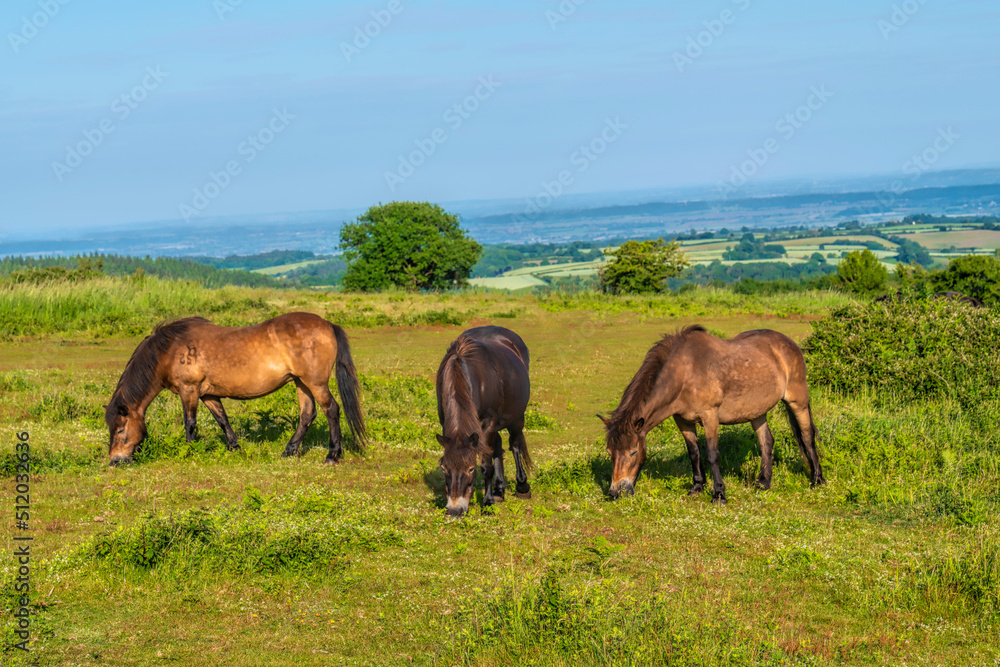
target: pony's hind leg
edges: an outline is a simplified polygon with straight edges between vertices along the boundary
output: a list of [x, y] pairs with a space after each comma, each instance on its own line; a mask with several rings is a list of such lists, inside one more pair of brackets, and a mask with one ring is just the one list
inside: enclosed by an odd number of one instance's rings
[[702, 418], [706, 436], [708, 462], [710, 466], [713, 478], [713, 503], [725, 504], [727, 501], [724, 482], [721, 473], [718, 447], [719, 425], [717, 414], [712, 413]]
[[693, 479], [693, 483], [688, 495], [693, 496], [702, 493], [704, 489], [705, 479], [702, 469], [701, 463], [701, 459], [696, 428], [695, 423], [687, 421], [675, 415], [674, 419], [685, 441], [688, 451], [692, 469]]
[[494, 436], [493, 455], [493, 466], [494, 470], [493, 485], [493, 496], [495, 502], [503, 502], [505, 497], [506, 487], [505, 474], [503, 460], [504, 455], [502, 438], [499, 432]]
[[765, 490], [770, 489], [772, 478], [773, 452], [774, 439], [767, 422], [767, 416], [766, 413], [750, 422], [758, 438], [761, 451], [761, 463], [759, 475], [756, 481], [757, 488]]
[[808, 400], [801, 402], [784, 401], [784, 403], [792, 430], [801, 452], [809, 465], [810, 471], [811, 485], [815, 486], [825, 484], [815, 442], [816, 438], [816, 430], [811, 413], [811, 407]]
[[218, 423], [223, 430], [227, 441], [228, 450], [235, 450], [239, 449], [236, 435], [230, 424], [226, 413], [219, 397], [213, 396], [203, 396], [202, 401], [215, 418]]
[[300, 417], [298, 426], [292, 437], [286, 446], [283, 456], [287, 457], [298, 455], [302, 439], [316, 416], [315, 400], [307, 388], [298, 380], [295, 381], [296, 385], [300, 410]]
[[322, 382], [317, 384], [310, 384], [308, 388], [319, 404], [327, 419], [329, 428], [329, 451], [325, 460], [325, 464], [334, 464], [339, 462], [343, 456], [342, 433], [340, 425], [340, 407], [333, 397], [328, 385]]
[[516, 496], [521, 499], [528, 499], [532, 498], [530, 486], [527, 480], [527, 474], [526, 469], [530, 463], [530, 457], [528, 453], [526, 442], [523, 433], [523, 420], [519, 424], [510, 426], [508, 430], [510, 435], [510, 449], [513, 456], [516, 468]]

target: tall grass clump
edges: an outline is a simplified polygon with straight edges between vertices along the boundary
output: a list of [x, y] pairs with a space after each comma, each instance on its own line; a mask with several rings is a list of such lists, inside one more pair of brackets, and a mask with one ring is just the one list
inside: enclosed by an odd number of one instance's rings
[[349, 555], [367, 553], [401, 545], [405, 528], [398, 517], [372, 503], [370, 498], [309, 487], [279, 496], [267, 497], [250, 487], [241, 504], [210, 509], [194, 509], [172, 513], [149, 512], [132, 524], [98, 536], [83, 547], [78, 555], [84, 559], [95, 558], [113, 567], [146, 570], [161, 568], [178, 572], [223, 570], [245, 575], [281, 573], [317, 574], [344, 569]]
[[889, 302], [855, 303], [836, 309], [827, 318], [813, 323], [814, 330], [803, 346], [808, 358], [810, 381], [847, 393], [872, 389], [886, 401], [902, 403], [920, 399], [951, 398], [966, 403], [1000, 395], [996, 378], [1000, 376], [1000, 312], [944, 300], [903, 299]]
[[154, 277], [132, 276], [128, 277], [102, 277], [76, 281], [55, 279], [36, 283], [0, 281], [0, 339], [74, 332], [81, 332], [100, 337], [118, 335], [147, 335], [160, 320], [196, 315], [208, 317], [220, 325], [239, 325], [253, 323], [277, 315], [277, 310], [267, 302], [272, 290], [229, 287], [208, 290], [191, 281], [162, 280]]

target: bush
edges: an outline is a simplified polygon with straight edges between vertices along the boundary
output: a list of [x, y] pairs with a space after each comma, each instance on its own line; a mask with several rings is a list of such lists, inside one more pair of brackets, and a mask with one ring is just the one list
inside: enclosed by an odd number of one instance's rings
[[904, 299], [897, 301], [850, 305], [837, 309], [828, 318], [813, 323], [813, 332], [803, 345], [809, 361], [810, 381], [850, 392], [873, 386], [879, 395], [903, 401], [935, 397], [950, 397], [963, 402], [998, 395], [996, 379], [1000, 373], [1000, 313], [946, 300]]

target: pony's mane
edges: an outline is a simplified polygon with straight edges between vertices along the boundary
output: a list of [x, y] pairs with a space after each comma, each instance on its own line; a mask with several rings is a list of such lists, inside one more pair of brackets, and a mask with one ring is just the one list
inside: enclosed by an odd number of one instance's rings
[[206, 319], [199, 317], [190, 317], [168, 322], [162, 322], [156, 326], [153, 333], [145, 338], [137, 347], [126, 365], [106, 410], [105, 420], [110, 426], [122, 405], [128, 407], [135, 406], [146, 396], [153, 382], [160, 359], [169, 349], [174, 342], [186, 334], [191, 327], [196, 324], [209, 323]]
[[463, 334], [451, 345], [439, 370], [439, 379], [442, 389], [442, 408], [444, 415], [444, 435], [453, 439], [462, 447], [467, 446], [467, 438], [474, 434], [478, 436], [479, 448], [485, 447], [484, 436], [478, 416], [478, 408], [474, 403], [472, 396], [470, 382], [462, 363], [471, 359], [474, 355], [485, 351], [483, 345]]
[[647, 353], [639, 369], [624, 391], [618, 407], [612, 412], [607, 421], [607, 440], [609, 444], [624, 441], [618, 436], [623, 429], [629, 428], [640, 404], [650, 393], [664, 365], [671, 356], [677, 345], [693, 332], [706, 332], [705, 328], [699, 325], [691, 325], [673, 334], [665, 334]]

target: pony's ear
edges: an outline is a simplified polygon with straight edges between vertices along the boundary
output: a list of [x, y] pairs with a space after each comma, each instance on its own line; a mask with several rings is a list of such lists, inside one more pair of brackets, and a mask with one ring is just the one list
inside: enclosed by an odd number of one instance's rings
[[127, 406], [123, 404], [118, 406], [118, 411], [119, 415], [124, 416], [128, 416], [129, 412], [129, 410]]
[[450, 445], [451, 439], [446, 437], [442, 435], [436, 435], [437, 440], [441, 446], [446, 447]]
[[595, 415], [598, 418], [603, 422], [605, 426], [610, 426], [611, 422], [612, 421], [608, 418], [599, 413]]
[[641, 417], [635, 421], [633, 425], [634, 429], [638, 432], [643, 426], [645, 422], [644, 418]]

